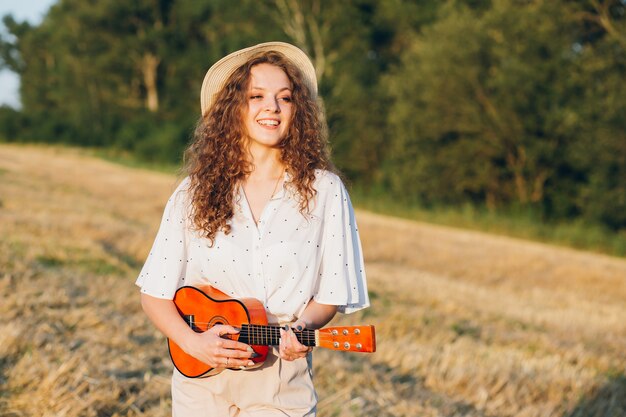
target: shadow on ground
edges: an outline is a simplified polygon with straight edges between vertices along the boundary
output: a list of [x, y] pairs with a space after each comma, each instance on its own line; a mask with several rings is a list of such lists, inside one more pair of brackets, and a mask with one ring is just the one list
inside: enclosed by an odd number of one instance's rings
[[590, 392], [570, 411], [564, 414], [563, 417], [626, 417], [626, 375], [622, 374], [610, 378], [606, 384]]

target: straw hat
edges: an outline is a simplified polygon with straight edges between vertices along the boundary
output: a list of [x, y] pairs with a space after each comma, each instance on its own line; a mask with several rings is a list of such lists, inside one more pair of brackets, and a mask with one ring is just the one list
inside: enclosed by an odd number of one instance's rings
[[309, 90], [314, 99], [317, 95], [317, 83], [314, 66], [306, 54], [300, 49], [290, 44], [282, 42], [267, 42], [233, 52], [212, 65], [205, 75], [200, 94], [202, 115], [204, 115], [214, 103], [216, 94], [222, 89], [233, 72], [248, 61], [251, 57], [261, 52], [275, 51], [281, 53], [295, 65], [300, 70], [305, 84]]

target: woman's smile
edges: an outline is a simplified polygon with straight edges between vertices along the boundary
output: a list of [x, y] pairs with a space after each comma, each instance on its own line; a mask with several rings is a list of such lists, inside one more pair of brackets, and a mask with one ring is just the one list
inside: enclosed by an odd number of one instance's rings
[[256, 121], [261, 125], [265, 127], [273, 129], [278, 127], [281, 123], [279, 119], [260, 119]]

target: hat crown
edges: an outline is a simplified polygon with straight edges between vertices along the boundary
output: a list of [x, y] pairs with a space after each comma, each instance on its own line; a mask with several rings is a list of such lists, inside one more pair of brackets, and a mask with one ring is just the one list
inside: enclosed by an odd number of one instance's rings
[[317, 81], [314, 67], [307, 54], [297, 47], [288, 43], [282, 42], [266, 42], [236, 51], [224, 57], [211, 66], [207, 72], [204, 78], [200, 94], [202, 115], [205, 115], [214, 103], [216, 96], [222, 89], [233, 72], [247, 62], [251, 58], [260, 53], [274, 51], [282, 54], [300, 70], [304, 82], [310, 93], [313, 98], [317, 97]]

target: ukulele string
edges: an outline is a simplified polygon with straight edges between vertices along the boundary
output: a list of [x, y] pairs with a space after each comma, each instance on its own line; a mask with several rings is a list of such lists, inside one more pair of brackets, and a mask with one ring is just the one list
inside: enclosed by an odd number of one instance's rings
[[[280, 340], [280, 330], [284, 328], [280, 326], [245, 324], [240, 327], [239, 336], [255, 342], [259, 340], [260, 344], [264, 344], [264, 342], [275, 342], [276, 340]], [[313, 346], [317, 345], [316, 340], [315, 330], [311, 329], [305, 329], [296, 333], [299, 342]], [[320, 332], [317, 339], [321, 342], [333, 342], [337, 340], [337, 336], [324, 332]], [[202, 325], [209, 325], [209, 322], [195, 322], [195, 326]]]
[[[239, 326], [239, 336], [248, 339], [253, 339], [253, 341], [259, 341], [261, 345], [265, 342], [280, 340], [280, 330], [285, 328], [281, 326], [263, 325], [246, 324]], [[315, 330], [311, 329], [304, 329], [301, 331], [296, 331], [295, 333], [299, 341], [314, 347], [316, 343]], [[210, 324], [210, 322], [197, 321], [193, 323], [196, 328], [200, 328], [200, 330], [207, 331]], [[204, 326], [208, 328], [204, 329], [199, 327]]]
[[[243, 335], [256, 334], [271, 335], [280, 336], [280, 330], [285, 329], [280, 326], [252, 325], [243, 325], [239, 327], [240, 332], [238, 333]], [[316, 330], [312, 329], [304, 329], [301, 331], [293, 331], [298, 335], [306, 337], [316, 336], [315, 335]], [[337, 335], [332, 335], [326, 332], [319, 332], [319, 338], [323, 340], [332, 340], [337, 338]], [[199, 321], [194, 323], [195, 327], [212, 324], [209, 322], [203, 322]], [[209, 329], [201, 329], [205, 331]]]

